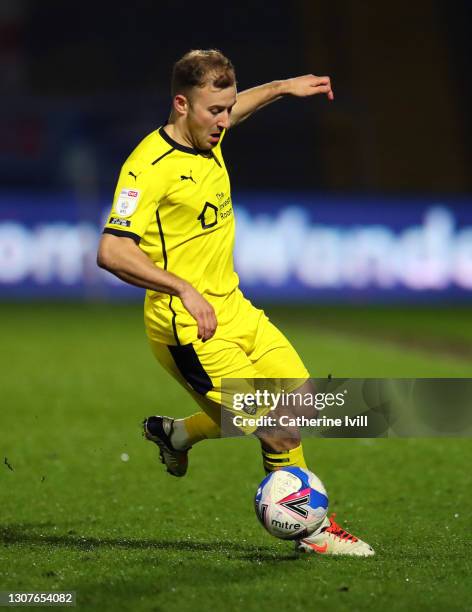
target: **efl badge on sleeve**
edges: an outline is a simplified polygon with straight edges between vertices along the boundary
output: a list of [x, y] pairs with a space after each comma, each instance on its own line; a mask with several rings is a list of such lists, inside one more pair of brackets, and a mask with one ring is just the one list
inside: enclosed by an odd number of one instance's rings
[[139, 197], [139, 190], [134, 190], [125, 188], [121, 190], [121, 191], [116, 201], [114, 208], [117, 215], [121, 217], [128, 217], [132, 215], [136, 209], [138, 203]]

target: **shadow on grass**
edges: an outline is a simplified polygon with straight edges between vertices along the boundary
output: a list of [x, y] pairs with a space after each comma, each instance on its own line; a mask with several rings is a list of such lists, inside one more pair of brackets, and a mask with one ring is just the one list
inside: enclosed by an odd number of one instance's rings
[[[173, 552], [180, 551], [198, 553], [204, 552], [224, 555], [228, 558], [234, 558], [251, 562], [275, 562], [295, 560], [299, 558], [294, 552], [281, 554], [272, 548], [223, 540], [208, 541], [178, 540], [136, 539], [80, 536], [73, 528], [64, 533], [50, 533], [55, 524], [49, 523], [25, 523], [0, 526], [0, 545], [13, 545], [18, 544], [36, 546], [51, 546], [61, 548], [73, 548], [80, 551], [85, 551], [122, 549], [129, 550], [169, 551]], [[36, 533], [39, 529], [43, 533]]]

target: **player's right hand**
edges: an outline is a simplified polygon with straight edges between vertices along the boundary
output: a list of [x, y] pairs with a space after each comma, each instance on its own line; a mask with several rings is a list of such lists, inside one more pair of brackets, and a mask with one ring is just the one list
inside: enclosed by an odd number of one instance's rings
[[190, 284], [186, 284], [179, 296], [184, 306], [197, 323], [198, 329], [198, 338], [204, 342], [212, 337], [215, 333], [217, 326], [217, 321], [215, 312], [211, 304], [194, 288]]

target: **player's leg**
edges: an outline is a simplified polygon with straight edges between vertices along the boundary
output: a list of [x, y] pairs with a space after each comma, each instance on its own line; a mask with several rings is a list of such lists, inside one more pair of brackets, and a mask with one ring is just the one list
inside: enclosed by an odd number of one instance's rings
[[172, 475], [182, 476], [186, 473], [188, 464], [188, 450], [195, 444], [205, 439], [221, 437], [221, 413], [222, 397], [221, 380], [231, 376], [251, 379], [258, 375], [239, 344], [219, 337], [204, 343], [200, 341], [193, 344], [170, 346], [150, 340], [152, 351], [162, 367], [188, 391], [203, 410], [186, 418], [178, 419], [162, 416], [152, 416], [144, 419], [144, 436], [158, 445], [161, 460]]
[[[302, 410], [297, 401], [291, 399], [285, 403], [283, 409], [277, 408], [272, 412], [273, 424], [267, 427], [260, 427], [254, 434], [260, 439], [264, 470], [268, 473], [282, 467], [295, 466], [305, 468], [307, 467], [304, 456], [301, 435], [298, 427], [284, 425], [283, 427], [279, 424], [282, 416], [289, 418], [294, 418], [301, 415]], [[300, 386], [288, 391], [287, 397], [292, 396], [304, 396], [309, 393], [313, 392], [313, 384], [308, 380]]]
[[206, 376], [195, 352], [191, 350], [191, 345], [187, 345], [178, 352], [178, 347], [172, 347], [158, 342], [150, 341], [151, 349], [155, 357], [160, 364], [192, 397], [204, 409], [187, 417], [179, 419], [173, 419], [173, 427], [172, 444], [179, 450], [184, 450], [205, 439], [211, 439], [220, 437], [220, 418], [219, 411], [208, 405], [202, 400], [202, 395], [198, 392], [207, 389]]
[[[249, 356], [255, 367], [268, 379], [280, 379], [291, 400], [287, 402], [283, 412], [297, 416], [303, 415], [306, 408], [302, 398], [314, 397], [315, 389], [300, 358], [290, 343], [280, 331], [265, 318], [261, 320], [254, 349]], [[326, 517], [318, 529], [310, 536], [295, 542], [295, 549], [300, 552], [339, 555], [362, 556], [370, 556], [375, 553], [370, 545], [349, 533], [337, 524], [333, 514], [330, 518]], [[276, 426], [258, 430], [256, 434], [260, 439], [263, 457], [263, 463], [266, 473], [285, 467], [294, 466], [306, 468], [300, 435], [296, 428], [285, 428]], [[313, 409], [308, 402], [308, 410]], [[302, 382], [304, 375], [306, 379]]]
[[227, 377], [251, 378], [260, 376], [246, 355], [246, 345], [257, 332], [257, 321], [252, 317], [253, 328], [246, 329], [245, 313], [254, 311], [253, 305], [244, 298], [238, 289], [225, 300], [224, 308], [219, 314], [219, 323], [216, 334], [211, 340], [204, 343], [200, 341], [182, 345], [168, 345], [156, 340], [150, 332], [149, 337], [151, 349], [162, 367], [188, 391], [201, 407], [202, 411], [182, 419], [172, 419], [168, 417], [155, 417], [146, 419], [144, 426], [146, 437], [158, 443], [163, 441], [160, 447], [167, 454], [172, 451], [185, 451], [196, 443], [205, 439], [220, 437], [222, 398], [221, 380]]
[[[254, 380], [260, 379], [264, 375], [256, 369], [246, 353], [243, 339], [247, 312], [244, 312], [241, 331], [233, 327], [220, 329], [218, 336], [204, 343], [200, 341], [192, 344], [172, 346], [150, 340], [150, 344], [155, 357], [168, 373], [185, 388], [202, 408], [202, 411], [182, 419], [160, 416], [147, 417], [144, 422], [144, 433], [146, 438], [154, 442], [159, 446], [161, 458], [170, 473], [176, 476], [182, 476], [186, 473], [188, 462], [188, 450], [195, 444], [205, 439], [234, 435], [246, 435], [253, 432], [258, 428], [254, 425], [235, 425], [233, 420], [241, 415], [248, 416], [246, 412], [238, 413], [233, 404], [234, 394], [224, 381], [233, 380], [238, 381], [238, 391], [254, 392]], [[300, 443], [293, 444], [293, 438], [285, 440], [291, 465], [304, 465]], [[276, 438], [273, 445], [268, 441], [266, 451], [266, 461], [276, 463], [278, 458], [270, 455], [280, 451], [281, 438]], [[253, 418], [267, 414], [269, 407], [260, 406]], [[257, 333], [257, 321], [252, 320], [253, 335]], [[220, 432], [224, 416], [224, 433]], [[246, 334], [246, 339], [250, 338], [252, 334]], [[301, 372], [306, 378], [306, 371]]]
[[300, 416], [306, 411], [300, 399], [314, 390], [306, 368], [297, 352], [285, 336], [269, 321], [264, 312], [254, 307], [247, 301], [245, 316], [255, 331], [253, 342], [247, 356], [261, 377], [265, 379], [279, 392], [285, 392], [286, 401], [280, 402], [276, 409], [271, 411], [274, 424], [267, 427], [259, 427], [255, 433], [261, 444], [263, 464], [266, 474], [281, 467], [295, 466], [306, 468], [301, 439], [298, 427], [280, 426], [281, 415], [288, 417]]
[[[174, 347], [150, 340], [150, 344], [154, 355], [163, 368], [187, 390], [198, 404], [205, 406], [206, 412], [200, 411], [187, 417], [179, 419], [165, 416], [149, 416], [143, 421], [144, 436], [158, 446], [161, 462], [165, 464], [169, 473], [179, 477], [184, 476], [188, 467], [188, 450], [195, 444], [205, 439], [216, 438], [220, 437], [219, 412], [211, 406], [204, 404], [201, 397], [187, 381], [178, 365], [179, 359], [175, 359]], [[195, 371], [195, 376], [198, 376], [198, 371]]]

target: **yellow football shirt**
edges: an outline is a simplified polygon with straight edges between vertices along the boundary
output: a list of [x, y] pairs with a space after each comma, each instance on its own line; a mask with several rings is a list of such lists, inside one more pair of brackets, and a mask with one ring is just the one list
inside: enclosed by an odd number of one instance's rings
[[[209, 152], [202, 152], [175, 142], [161, 127], [142, 140], [123, 165], [115, 192], [113, 204], [104, 232], [132, 238], [156, 265], [188, 281], [213, 305], [218, 314], [238, 285], [239, 280], [233, 266], [234, 220], [229, 178], [221, 152], [221, 141]], [[184, 344], [196, 339], [196, 323], [183, 306], [179, 298], [158, 292], [147, 290], [145, 304], [145, 322], [155, 340], [169, 344]]]

